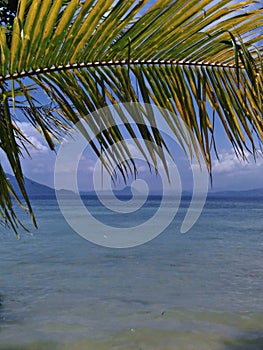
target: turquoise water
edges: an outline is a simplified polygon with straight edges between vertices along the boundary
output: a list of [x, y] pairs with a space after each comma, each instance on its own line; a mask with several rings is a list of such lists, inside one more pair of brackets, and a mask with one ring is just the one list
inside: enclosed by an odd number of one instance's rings
[[[263, 350], [263, 200], [208, 199], [200, 219], [186, 236], [179, 233], [180, 225], [187, 209], [188, 203], [183, 201], [175, 220], [160, 236], [144, 245], [127, 249], [111, 249], [97, 246], [79, 237], [68, 225], [59, 211], [55, 199], [38, 200], [33, 201], [40, 228], [31, 235], [23, 235], [19, 242], [10, 232], [0, 233], [0, 350], [50, 349], [54, 350], [119, 349], [238, 350]], [[158, 200], [151, 199], [139, 214], [125, 219], [128, 225], [147, 217], [158, 205]], [[93, 201], [91, 206], [96, 213], [110, 225], [117, 220]]]

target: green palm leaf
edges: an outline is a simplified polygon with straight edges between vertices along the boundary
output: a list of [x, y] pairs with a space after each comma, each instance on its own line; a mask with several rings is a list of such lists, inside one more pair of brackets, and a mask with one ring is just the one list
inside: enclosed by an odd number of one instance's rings
[[[237, 3], [229, 0], [216, 1], [206, 0], [158, 0], [146, 11], [147, 0], [133, 0], [39, 1], [20, 0], [12, 25], [11, 40], [6, 26], [0, 27], [0, 86], [2, 90], [1, 106], [1, 147], [6, 154], [15, 174], [28, 209], [32, 212], [24, 187], [20, 161], [19, 133], [16, 128], [13, 116], [18, 94], [23, 95], [30, 109], [25, 109], [27, 118], [43, 135], [50, 147], [54, 149], [54, 140], [59, 141], [60, 131], [67, 130], [67, 126], [110, 104], [141, 101], [154, 104], [167, 110], [161, 117], [183, 146], [198, 157], [198, 144], [209, 168], [211, 172], [211, 146], [214, 142], [214, 117], [219, 119], [237, 154], [244, 156], [247, 149], [255, 154], [257, 148], [256, 140], [263, 141], [263, 75], [262, 71], [263, 10], [257, 6], [257, 1], [249, 0]], [[129, 124], [125, 113], [116, 107], [126, 131], [133, 138], [147, 161], [152, 160], [157, 168], [156, 156], [160, 156], [169, 176], [163, 151], [166, 147], [165, 141], [156, 127], [155, 114], [150, 110], [139, 110], [136, 116], [127, 110], [135, 124]], [[114, 116], [109, 114], [88, 118], [90, 137], [97, 136], [91, 144], [98, 157], [111, 145], [124, 140], [123, 130], [117, 126], [111, 127]], [[123, 141], [111, 156], [102, 160], [109, 172], [117, 165], [124, 177], [130, 172], [137, 171], [132, 159], [120, 167], [120, 159], [131, 156], [128, 148]], [[43, 114], [29, 86], [32, 82], [56, 104], [56, 109]], [[4, 179], [1, 184], [1, 215], [11, 222], [13, 211], [10, 201], [10, 187]], [[149, 148], [146, 141], [147, 153], [136, 139], [138, 135], [159, 147]], [[182, 126], [180, 120], [184, 122], [192, 133], [188, 134]], [[99, 132], [105, 127], [108, 132]], [[146, 125], [150, 119], [151, 127]]]

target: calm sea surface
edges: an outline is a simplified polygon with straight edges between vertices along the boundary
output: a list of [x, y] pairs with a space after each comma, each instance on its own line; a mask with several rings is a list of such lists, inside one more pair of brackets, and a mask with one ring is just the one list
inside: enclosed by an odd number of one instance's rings
[[[175, 350], [263, 350], [263, 200], [243, 199], [209, 199], [200, 218], [193, 228], [184, 236], [178, 232], [189, 203], [183, 201], [174, 221], [160, 236], [144, 245], [127, 249], [112, 249], [98, 246], [83, 239], [70, 228], [62, 216], [54, 199], [36, 200], [32, 201], [39, 224], [39, 230], [30, 235], [23, 234], [20, 242], [8, 231], [0, 234], [0, 350], [37, 350], [41, 349], [62, 350], [93, 350], [104, 349], [127, 350], [132, 349]], [[158, 200], [151, 199], [138, 215], [125, 218], [125, 222], [130, 225], [148, 218], [158, 205]], [[119, 223], [117, 219], [101, 208], [95, 200], [90, 202], [93, 211], [109, 224]]]

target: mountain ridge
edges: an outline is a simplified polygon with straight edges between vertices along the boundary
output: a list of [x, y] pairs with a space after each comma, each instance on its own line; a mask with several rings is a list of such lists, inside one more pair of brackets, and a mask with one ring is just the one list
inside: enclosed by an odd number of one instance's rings
[[[208, 198], [256, 198], [263, 197], [263, 187], [247, 190], [235, 190], [213, 191], [208, 191]], [[45, 185], [39, 183], [24, 176], [25, 185], [29, 198], [33, 198], [37, 197], [39, 198], [52, 197], [56, 197], [55, 189]], [[112, 190], [116, 197], [132, 197], [131, 187], [127, 186], [121, 190]], [[22, 196], [15, 178], [13, 175], [8, 174], [9, 180], [15, 191], [20, 197]], [[96, 191], [80, 191], [81, 196], [97, 197]], [[73, 196], [76, 194], [74, 192], [67, 190], [63, 189], [59, 191], [62, 195], [69, 196]], [[182, 197], [191, 197], [191, 192], [187, 191], [183, 191]], [[101, 194], [105, 196], [110, 196], [110, 191], [101, 192]], [[160, 196], [161, 194], [156, 193], [154, 194], [150, 194], [150, 196]], [[136, 194], [139, 195], [138, 191]]]

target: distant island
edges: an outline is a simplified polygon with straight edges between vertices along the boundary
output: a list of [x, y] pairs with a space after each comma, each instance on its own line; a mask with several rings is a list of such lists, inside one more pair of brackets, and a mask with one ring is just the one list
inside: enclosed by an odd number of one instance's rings
[[262, 198], [263, 200], [263, 188], [256, 188], [258, 189], [244, 190], [239, 191], [235, 190], [223, 191], [213, 192], [209, 192], [208, 194], [208, 198], [251, 198]]
[[[56, 194], [54, 188], [41, 184], [26, 177], [24, 177], [25, 183], [25, 187], [27, 191], [29, 198], [55, 198]], [[256, 189], [238, 191], [236, 190], [222, 191], [212, 191], [208, 192], [208, 198], [263, 198], [263, 188]], [[122, 197], [128, 199], [132, 197], [132, 193], [131, 188], [128, 186], [121, 190], [113, 190], [114, 195], [118, 198]], [[14, 176], [9, 174], [8, 176], [9, 180], [15, 191], [20, 197], [22, 196]], [[84, 197], [89, 197], [93, 198], [98, 196], [95, 191], [85, 192], [81, 191], [80, 194]], [[66, 196], [74, 197], [75, 193], [61, 188], [60, 193]], [[191, 197], [191, 192], [184, 191], [181, 197]], [[111, 195], [109, 192], [100, 192], [105, 196]], [[155, 194], [151, 194], [152, 197], [161, 195], [157, 193]]]

